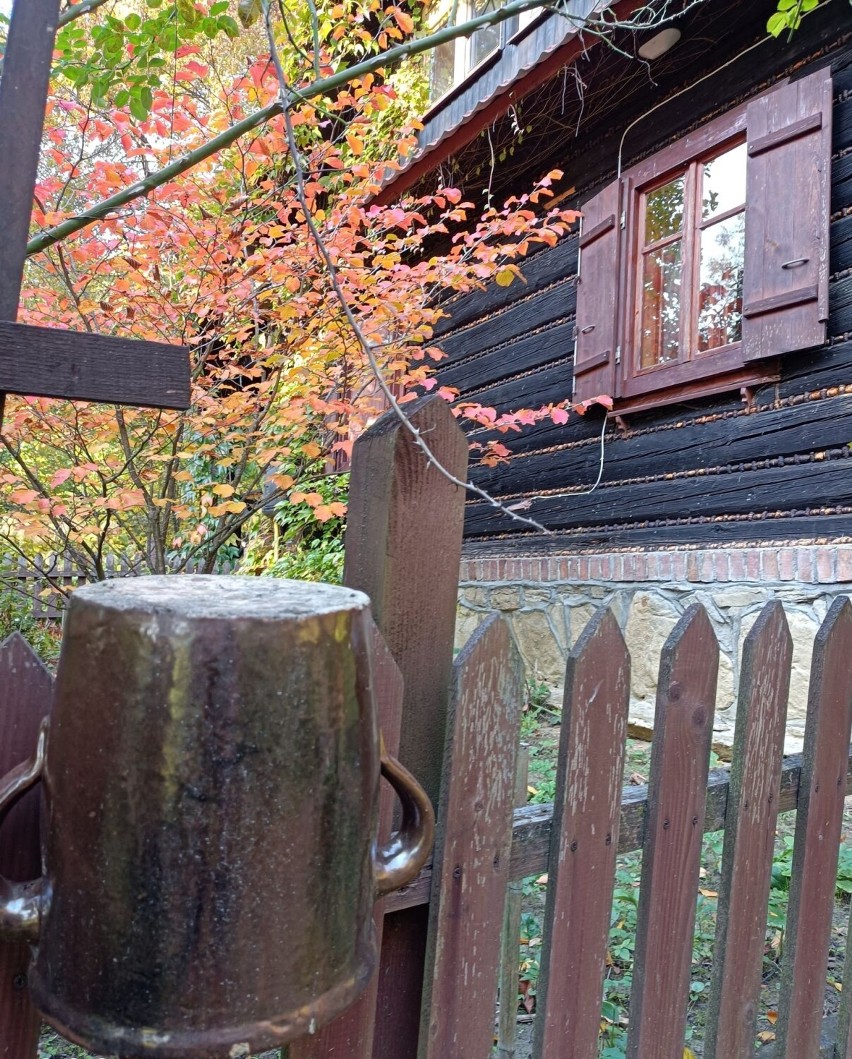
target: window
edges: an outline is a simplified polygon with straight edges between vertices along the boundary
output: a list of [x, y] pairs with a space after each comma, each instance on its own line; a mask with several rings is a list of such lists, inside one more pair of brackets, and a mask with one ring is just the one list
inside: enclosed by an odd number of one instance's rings
[[619, 412], [755, 384], [777, 377], [779, 355], [824, 343], [827, 312], [829, 182], [831, 135], [831, 80], [825, 70], [775, 89], [707, 125], [631, 168], [585, 205], [577, 299], [577, 337], [575, 355], [575, 400], [584, 400], [606, 392], [614, 397]]
[[[450, 91], [481, 63], [505, 47], [511, 37], [535, 18], [538, 12], [533, 9], [495, 25], [482, 27], [468, 37], [463, 36], [439, 46], [429, 53], [429, 73], [430, 99], [433, 103]], [[503, 7], [508, 0], [445, 0], [435, 6], [429, 20], [429, 33], [448, 25], [458, 25], [475, 17]]]

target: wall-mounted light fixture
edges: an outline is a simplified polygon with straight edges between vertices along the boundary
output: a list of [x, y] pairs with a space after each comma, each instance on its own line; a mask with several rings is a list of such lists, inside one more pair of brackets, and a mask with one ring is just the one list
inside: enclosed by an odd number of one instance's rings
[[681, 38], [681, 31], [674, 27], [667, 27], [644, 42], [638, 49], [638, 55], [645, 60], [652, 61], [667, 53]]

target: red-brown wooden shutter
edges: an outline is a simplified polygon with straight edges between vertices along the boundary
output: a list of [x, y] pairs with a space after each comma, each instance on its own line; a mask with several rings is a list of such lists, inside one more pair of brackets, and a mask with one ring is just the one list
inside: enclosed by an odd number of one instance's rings
[[743, 306], [743, 354], [746, 362], [824, 343], [828, 313], [828, 268], [832, 93], [830, 72], [826, 68], [793, 83], [786, 83], [749, 104], [747, 112], [748, 159]]
[[617, 315], [620, 190], [620, 181], [615, 180], [583, 206], [583, 227], [580, 239], [580, 273], [577, 286], [576, 317], [576, 341], [574, 371], [574, 400], [579, 402], [604, 394], [613, 396], [615, 383], [615, 352], [617, 341]]

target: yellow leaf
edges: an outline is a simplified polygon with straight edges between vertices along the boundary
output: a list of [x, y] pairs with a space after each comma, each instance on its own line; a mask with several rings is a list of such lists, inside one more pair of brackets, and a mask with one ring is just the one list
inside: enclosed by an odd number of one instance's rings
[[776, 1022], [778, 1017], [778, 1012], [774, 1010], [771, 1010], [766, 1012], [766, 1018], [773, 1026]]
[[310, 458], [315, 458], [319, 456], [322, 450], [316, 442], [309, 442], [303, 446], [303, 451], [306, 456]]
[[506, 267], [500, 270], [496, 273], [495, 278], [496, 284], [502, 287], [507, 287], [511, 285], [515, 278], [515, 271], [511, 268]]
[[762, 1031], [757, 1034], [758, 1040], [762, 1043], [768, 1042], [774, 1040], [776, 1036], [773, 1031]]
[[222, 484], [218, 484], [212, 487], [212, 492], [217, 495], [224, 497], [229, 497], [233, 495], [235, 491], [234, 486], [223, 483]]
[[695, 1054], [690, 1048], [685, 1046], [683, 1052], [683, 1059], [696, 1059]]
[[699, 893], [703, 896], [707, 898], [718, 898], [718, 892], [713, 890], [699, 888]]
[[362, 154], [364, 150], [364, 142], [358, 137], [351, 133], [346, 133], [346, 139], [348, 144], [353, 153], [357, 156]]

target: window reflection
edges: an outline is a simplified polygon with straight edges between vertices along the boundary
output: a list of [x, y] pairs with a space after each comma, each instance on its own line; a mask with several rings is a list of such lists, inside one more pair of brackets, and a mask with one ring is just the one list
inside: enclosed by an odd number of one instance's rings
[[653, 244], [666, 237], [679, 233], [683, 224], [685, 182], [683, 177], [679, 177], [663, 186], [649, 193], [646, 197], [645, 230], [645, 245]]
[[703, 167], [702, 212], [704, 220], [726, 212], [745, 203], [747, 151], [746, 143], [743, 143], [706, 163]]
[[679, 240], [645, 256], [643, 269], [641, 350], [640, 363], [643, 369], [678, 360], [681, 304], [681, 244]]
[[698, 319], [698, 348], [702, 351], [740, 341], [742, 336], [742, 305], [745, 217], [741, 213], [706, 228], [701, 232], [701, 252]]

